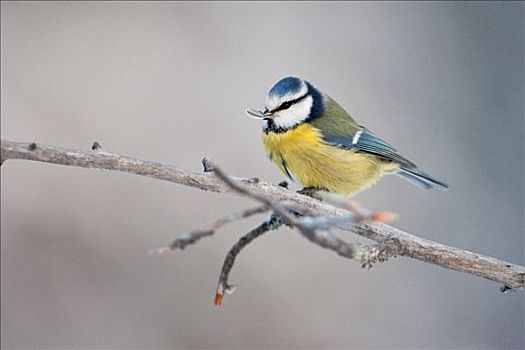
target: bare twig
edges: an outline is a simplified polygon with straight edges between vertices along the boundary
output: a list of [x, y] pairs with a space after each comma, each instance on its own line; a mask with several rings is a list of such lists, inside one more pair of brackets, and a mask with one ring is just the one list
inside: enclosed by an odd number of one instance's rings
[[285, 223], [282, 218], [274, 213], [272, 213], [266, 220], [243, 236], [237, 242], [230, 250], [225, 258], [220, 275], [217, 290], [215, 296], [215, 305], [221, 305], [224, 294], [232, 294], [236, 287], [228, 284], [229, 275], [237, 256], [243, 248], [256, 238], [269, 231], [277, 229]]
[[208, 159], [206, 162], [208, 165], [209, 169], [215, 173], [219, 179], [221, 179], [224, 183], [235, 191], [245, 195], [258, 201], [273, 209], [275, 213], [285, 220], [289, 225], [299, 228], [301, 230], [311, 230], [294, 217], [293, 214], [288, 211], [273, 201], [262, 195], [252, 192], [244, 186], [239, 184], [234, 180], [228, 176], [218, 167], [212, 163]]
[[360, 222], [371, 221], [386, 223], [389, 223], [397, 219], [398, 215], [395, 213], [387, 211], [371, 211], [364, 208], [356, 202], [343, 196], [337, 194], [324, 192], [320, 192], [315, 194], [313, 197], [335, 206], [339, 208], [347, 210], [355, 214], [357, 217], [356, 221]]
[[[391, 240], [395, 241], [400, 255], [439, 265], [443, 267], [476, 275], [499, 283], [509, 289], [525, 289], [525, 267], [490, 257], [435, 242], [415, 236], [378, 222], [366, 222], [359, 224], [338, 224], [338, 228], [356, 233], [380, 243]], [[9, 159], [21, 159], [65, 165], [125, 172], [150, 177], [216, 192], [233, 193], [232, 189], [210, 173], [198, 173], [170, 165], [140, 160], [120, 155], [103, 152], [86, 151], [61, 148], [32, 143], [19, 143], [1, 140], [1, 163]], [[337, 216], [348, 215], [348, 211], [306, 196], [301, 195], [259, 180], [249, 179], [236, 179], [251, 191], [278, 203], [285, 201], [293, 202], [297, 207], [319, 216]]]
[[173, 240], [170, 244], [151, 251], [149, 252], [155, 255], [163, 254], [176, 249], [184, 249], [187, 245], [194, 244], [199, 240], [205, 237], [213, 235], [218, 229], [227, 224], [236, 221], [258, 214], [266, 212], [269, 210], [265, 205], [230, 214], [215, 221], [206, 228], [202, 229], [194, 230], [188, 233], [182, 235]]
[[373, 263], [387, 260], [390, 254], [395, 256], [395, 248], [386, 248], [386, 244], [372, 246], [368, 245], [347, 243], [327, 232], [317, 232], [317, 230], [330, 230], [335, 224], [343, 222], [351, 223], [368, 219], [360, 214], [350, 213], [344, 216], [328, 218], [324, 217], [306, 217], [301, 220], [295, 218], [301, 214], [295, 214], [262, 196], [254, 194], [249, 190], [238, 184], [224, 173], [220, 168], [212, 163], [207, 157], [202, 161], [205, 171], [213, 171], [218, 177], [235, 190], [264, 204], [274, 210], [268, 219], [245, 235], [233, 246], [226, 256], [221, 272], [215, 298], [215, 305], [221, 305], [224, 293], [231, 294], [236, 288], [228, 284], [228, 278], [236, 257], [244, 247], [248, 245], [251, 241], [270, 230], [275, 230], [285, 223], [298, 229], [309, 240], [321, 246], [335, 251], [340, 255], [350, 258], [356, 258], [362, 263], [363, 267], [371, 267]]
[[[334, 251], [341, 256], [357, 260], [365, 267], [371, 268], [374, 263], [386, 261], [391, 256], [397, 255], [397, 245], [395, 241], [383, 242], [379, 244], [369, 245], [348, 243], [327, 231], [339, 223], [348, 223], [353, 224], [369, 219], [356, 211], [343, 216], [327, 218], [323, 217], [296, 219], [300, 214], [292, 213], [280, 205], [260, 195], [255, 194], [229, 177], [216, 165], [206, 159], [204, 167], [212, 170], [216, 175], [233, 189], [270, 207], [274, 210], [269, 219], [243, 237], [232, 247], [225, 260], [221, 273], [215, 299], [215, 304], [220, 306], [225, 292], [231, 294], [235, 289], [228, 285], [227, 280], [235, 259], [239, 252], [254, 239], [267, 231], [281, 226], [283, 222], [297, 229], [310, 241], [320, 246]], [[274, 227], [277, 221], [278, 226]]]
[[[330, 218], [313, 218], [307, 217], [301, 220], [295, 217], [296, 216], [280, 205], [261, 195], [252, 192], [229, 177], [217, 166], [208, 161], [215, 174], [230, 187], [235, 190], [272, 208], [275, 214], [279, 215], [287, 224], [298, 229], [306, 238], [324, 248], [330, 249], [342, 256], [353, 259], [358, 258], [360, 262], [370, 266], [373, 262], [386, 260], [388, 253], [394, 253], [398, 250], [393, 247], [387, 249], [383, 249], [382, 245], [392, 244], [392, 240], [381, 242], [382, 247], [376, 246], [370, 248], [365, 245], [356, 245], [344, 242], [336, 236], [325, 230], [340, 224], [353, 224], [363, 221], [364, 218], [351, 213], [342, 216]], [[371, 252], [375, 257], [368, 257]], [[377, 258], [378, 254], [382, 256], [382, 259]]]

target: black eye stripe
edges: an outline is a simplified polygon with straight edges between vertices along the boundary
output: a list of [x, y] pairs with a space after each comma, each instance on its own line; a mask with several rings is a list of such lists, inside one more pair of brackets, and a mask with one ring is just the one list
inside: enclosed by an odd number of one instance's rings
[[290, 108], [293, 105], [301, 101], [311, 95], [308, 93], [306, 93], [306, 94], [293, 100], [284, 102], [282, 104], [271, 111], [273, 113]]

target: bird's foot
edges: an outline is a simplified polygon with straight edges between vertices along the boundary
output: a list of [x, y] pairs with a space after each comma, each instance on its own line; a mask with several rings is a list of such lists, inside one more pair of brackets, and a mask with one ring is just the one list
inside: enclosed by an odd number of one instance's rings
[[312, 187], [305, 187], [302, 189], [297, 191], [297, 193], [308, 196], [314, 198], [316, 193], [322, 190], [320, 188]]

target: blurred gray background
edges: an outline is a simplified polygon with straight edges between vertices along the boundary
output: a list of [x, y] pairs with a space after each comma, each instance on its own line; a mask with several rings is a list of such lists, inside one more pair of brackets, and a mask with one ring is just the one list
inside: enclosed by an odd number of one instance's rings
[[[27, 3], [1, 2], [1, 138], [17, 141], [32, 141], [85, 150], [97, 139], [106, 150], [199, 170], [201, 156], [208, 155], [234, 176], [257, 176], [276, 183], [283, 179], [263, 154], [259, 123], [244, 117], [245, 107], [261, 107], [267, 89], [286, 74], [304, 77], [334, 97], [362, 123], [386, 139], [425, 170], [450, 184], [451, 192], [425, 192], [393, 176], [356, 197], [367, 208], [391, 210], [401, 214], [394, 226], [436, 241], [524, 264], [524, 3], [125, 3]], [[401, 257], [368, 271], [353, 262], [311, 244], [289, 228], [259, 238], [240, 255], [230, 279], [239, 289], [217, 309], [212, 303], [218, 275], [225, 253], [240, 236], [263, 219], [259, 216], [224, 228], [217, 236], [171, 255], [153, 258], [147, 252], [226, 213], [254, 205], [250, 200], [211, 193], [146, 178], [117, 173], [10, 160], [1, 167], [1, 344], [3, 348], [524, 348], [524, 294], [501, 294], [496, 283]], [[357, 240], [352, 234], [342, 234], [347, 240]]]

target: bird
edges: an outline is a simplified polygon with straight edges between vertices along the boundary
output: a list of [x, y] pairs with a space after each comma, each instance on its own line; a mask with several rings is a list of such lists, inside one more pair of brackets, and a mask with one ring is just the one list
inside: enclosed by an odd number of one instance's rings
[[263, 110], [247, 109], [246, 116], [262, 120], [262, 137], [265, 150], [269, 159], [275, 163], [282, 174], [303, 186], [303, 191], [324, 191], [348, 196], [352, 196], [372, 186], [385, 174], [394, 174], [425, 190], [435, 189], [446, 190], [450, 187], [445, 183], [434, 178], [421, 170], [412, 162], [398, 153], [393, 146], [362, 125], [358, 124], [351, 115], [332, 98], [307, 81], [297, 77], [291, 76], [279, 79], [267, 93]]

